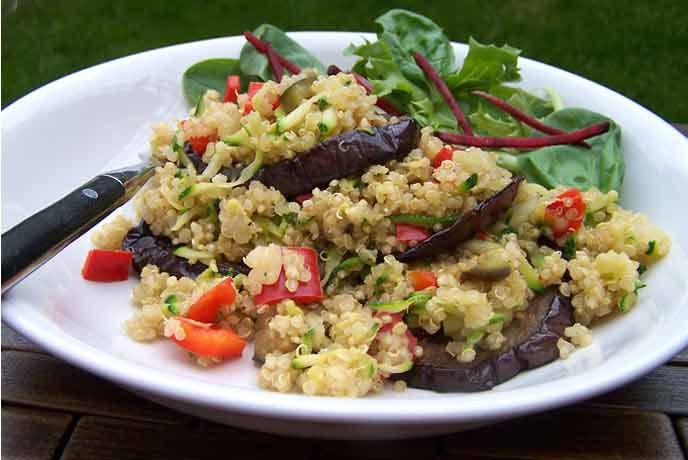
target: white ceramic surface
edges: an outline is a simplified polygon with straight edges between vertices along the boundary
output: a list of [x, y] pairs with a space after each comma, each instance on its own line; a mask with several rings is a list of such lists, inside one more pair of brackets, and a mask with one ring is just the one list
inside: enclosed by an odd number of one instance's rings
[[[121, 323], [135, 311], [128, 300], [135, 281], [110, 284], [88, 283], [80, 277], [80, 266], [89, 247], [88, 236], [80, 239], [2, 298], [2, 318], [18, 331], [60, 358], [147, 397], [182, 411], [240, 427], [299, 436], [335, 438], [401, 438], [454, 431], [568, 404], [609, 390], [633, 380], [667, 360], [688, 343], [688, 278], [685, 249], [688, 245], [688, 219], [682, 188], [688, 184], [688, 141], [664, 121], [628, 99], [588, 80], [537, 62], [520, 59], [526, 89], [555, 88], [569, 105], [586, 107], [611, 116], [622, 126], [627, 168], [623, 205], [644, 213], [673, 236], [673, 252], [645, 275], [649, 286], [641, 292], [641, 301], [630, 313], [594, 328], [594, 344], [569, 358], [523, 374], [488, 392], [472, 394], [439, 394], [423, 391], [391, 392], [356, 400], [277, 394], [258, 389], [250, 349], [243, 359], [204, 370], [189, 364], [184, 353], [168, 343], [139, 344], [122, 335]], [[185, 115], [186, 108], [179, 77], [190, 64], [209, 57], [237, 56], [245, 40], [232, 37], [164, 48], [120, 59], [70, 75], [35, 91], [2, 111], [2, 225], [3, 231], [101, 171], [136, 161], [137, 152], [145, 151], [151, 123]], [[325, 62], [348, 67], [353, 61], [340, 55], [343, 47], [369, 34], [312, 32], [290, 34]], [[465, 56], [466, 46], [456, 44], [457, 57]]]

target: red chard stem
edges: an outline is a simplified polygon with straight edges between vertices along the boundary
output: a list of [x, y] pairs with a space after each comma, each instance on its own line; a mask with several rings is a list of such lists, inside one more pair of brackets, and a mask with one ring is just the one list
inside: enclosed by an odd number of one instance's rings
[[283, 69], [276, 52], [272, 46], [268, 43], [266, 53], [268, 61], [269, 62], [275, 77], [275, 81], [280, 82], [282, 79], [283, 73]]
[[451, 92], [447, 86], [428, 60], [417, 51], [414, 55], [416, 62], [426, 75], [430, 79], [442, 96], [450, 108], [454, 115], [462, 130], [466, 136], [473, 136], [474, 134], [467, 120]]
[[[376, 104], [379, 107], [389, 114], [397, 116], [404, 115], [404, 113], [396, 109], [390, 101], [383, 97], [378, 97]], [[373, 85], [363, 76], [355, 72], [351, 72], [351, 74], [359, 85], [364, 88], [367, 94], [373, 93]], [[342, 69], [335, 65], [330, 65], [327, 70], [327, 75], [335, 75], [344, 72]]]
[[441, 132], [434, 134], [440, 139], [450, 144], [486, 148], [504, 148], [531, 149], [555, 145], [566, 145], [579, 143], [585, 139], [599, 135], [608, 131], [610, 126], [609, 122], [601, 122], [575, 131], [540, 137], [502, 137], [482, 136], [478, 137], [445, 132]]
[[[257, 37], [250, 31], [245, 31], [244, 35], [248, 42], [252, 44], [260, 53], [267, 55], [270, 44], [267, 42], [262, 40]], [[295, 64], [290, 61], [280, 54], [280, 53], [273, 49], [273, 51], [279, 63], [291, 73], [295, 75], [300, 73], [301, 69]]]
[[[529, 115], [521, 111], [517, 108], [511, 105], [505, 101], [483, 91], [472, 91], [473, 94], [482, 98], [491, 104], [507, 113], [517, 120], [538, 131], [548, 134], [556, 135], [560, 134], [564, 134], [567, 132], [560, 129], [552, 127], [543, 123], [536, 118]], [[581, 146], [589, 149], [591, 146], [585, 142], [580, 142]]]

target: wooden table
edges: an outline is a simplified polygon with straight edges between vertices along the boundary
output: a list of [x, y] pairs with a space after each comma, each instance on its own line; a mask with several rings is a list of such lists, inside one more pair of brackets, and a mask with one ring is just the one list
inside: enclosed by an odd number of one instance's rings
[[[4, 460], [17, 459], [163, 459], [276, 458], [290, 452], [289, 458], [334, 460], [348, 458], [381, 459], [611, 459], [683, 459], [688, 451], [688, 348], [648, 375], [620, 389], [567, 408], [522, 418], [486, 428], [439, 437], [390, 442], [313, 441], [285, 438], [231, 428], [186, 416], [139, 398], [112, 384], [52, 357], [2, 324], [2, 452]], [[678, 128], [688, 134], [688, 124]]]

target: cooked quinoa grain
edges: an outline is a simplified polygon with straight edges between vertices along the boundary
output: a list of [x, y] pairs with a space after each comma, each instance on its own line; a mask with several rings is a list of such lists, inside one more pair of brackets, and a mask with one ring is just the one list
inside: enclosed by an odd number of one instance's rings
[[[154, 124], [150, 144], [152, 155], [161, 161], [149, 185], [135, 199], [136, 216], [147, 223], [154, 235], [169, 237], [174, 246], [184, 245], [189, 263], [201, 262], [210, 268], [196, 279], [173, 276], [152, 265], [144, 267], [132, 297], [137, 312], [124, 323], [124, 332], [136, 341], [164, 338], [185, 339], [181, 319], [198, 300], [228, 278], [217, 271], [221, 261], [244, 262], [249, 273], [232, 277], [237, 299], [219, 309], [216, 324], [254, 342], [260, 354], [259, 387], [273, 391], [332, 396], [357, 397], [382, 391], [386, 378], [409, 370], [424, 353], [415, 336], [440, 333], [448, 336], [445, 351], [461, 363], [471, 363], [482, 352], [497, 352], [506, 344], [510, 325], [523, 316], [529, 304], [543, 287], [552, 286], [571, 299], [576, 321], [556, 343], [561, 359], [592, 343], [591, 327], [598, 318], [629, 311], [639, 298], [640, 271], [668, 254], [671, 238], [641, 214], [621, 209], [617, 192], [583, 191], [586, 214], [584, 223], [569, 235], [573, 250], [557, 249], [545, 210], [566, 190], [523, 182], [509, 211], [485, 232], [434, 259], [406, 264], [394, 257], [418, 242], [400, 240], [396, 235], [399, 215], [417, 219], [446, 218], [427, 225], [427, 231], [437, 231], [509, 184], [513, 175], [497, 165], [495, 153], [475, 148], [454, 149], [450, 159], [433, 168], [432, 159], [446, 146], [428, 127], [422, 129], [419, 145], [401, 160], [374, 165], [356, 176], [337, 179], [298, 200], [289, 201], [278, 191], [251, 179], [235, 185], [227, 167], [241, 171], [261, 153], [264, 166], [301, 155], [323, 139], [354, 130], [364, 130], [397, 122], [374, 106], [376, 101], [346, 74], [322, 76], [310, 68], [279, 82], [266, 82], [251, 100], [242, 93], [236, 103], [225, 103], [215, 90], [203, 95], [203, 112], [178, 121]], [[299, 119], [284, 132], [278, 130], [279, 112], [275, 103], [293, 83], [311, 77], [310, 95], [299, 104]], [[119, 216], [93, 233], [92, 244], [101, 249], [118, 249], [134, 222]], [[414, 271], [430, 272], [436, 281], [417, 291], [410, 273]], [[296, 293], [319, 286], [324, 294], [315, 301], [294, 301]], [[286, 294], [277, 301], [258, 302], [260, 293], [281, 288]], [[318, 268], [315, 272], [299, 248], [313, 248], [318, 255]], [[191, 354], [191, 360], [202, 366], [213, 366], [223, 359]], [[420, 294], [423, 300], [400, 310], [384, 310]], [[497, 275], [480, 275], [486, 261], [498, 265]], [[188, 150], [199, 137], [208, 141], [203, 153]], [[184, 161], [184, 155], [197, 155], [204, 167], [200, 169]], [[407, 384], [397, 380], [392, 389], [404, 392]], [[534, 279], [524, 275], [524, 267], [532, 267]]]

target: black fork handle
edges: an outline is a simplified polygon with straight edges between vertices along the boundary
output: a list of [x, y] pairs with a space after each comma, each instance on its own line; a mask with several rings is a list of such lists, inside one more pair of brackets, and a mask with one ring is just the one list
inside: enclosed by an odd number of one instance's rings
[[3, 234], [1, 239], [2, 289], [3, 294], [15, 284], [46, 262], [65, 247], [100, 221], [125, 202], [126, 188], [118, 179], [107, 175], [100, 175], [79, 187], [61, 199], [18, 224]]

